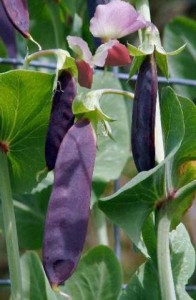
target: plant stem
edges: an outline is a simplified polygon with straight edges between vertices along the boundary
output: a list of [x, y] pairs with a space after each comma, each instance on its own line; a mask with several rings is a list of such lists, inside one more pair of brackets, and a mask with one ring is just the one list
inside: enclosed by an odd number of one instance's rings
[[[137, 0], [136, 3], [136, 8], [141, 15], [146, 19], [144, 20], [151, 22], [151, 18], [149, 4], [148, 0]], [[141, 30], [139, 30], [139, 37], [140, 43], [141, 45], [143, 41], [145, 36], [145, 29]]]
[[16, 225], [12, 196], [9, 174], [7, 157], [6, 154], [0, 151], [0, 192], [2, 207], [3, 216], [4, 230], [6, 243], [8, 260], [10, 277], [11, 281], [11, 300], [23, 300], [22, 293], [22, 286], [20, 264], [20, 260], [18, 243]]
[[164, 150], [163, 139], [163, 135], [161, 122], [160, 105], [159, 98], [159, 94], [157, 91], [156, 113], [155, 114], [155, 153], [156, 161], [159, 163], [163, 161], [165, 156]]
[[171, 158], [166, 162], [165, 167], [165, 178], [166, 178], [165, 182], [165, 186], [166, 194], [169, 195], [174, 191], [174, 188], [172, 176], [172, 169], [173, 159]]
[[159, 280], [161, 292], [162, 300], [176, 300], [176, 296], [174, 284], [172, 271], [170, 258], [169, 241], [169, 234], [171, 222], [169, 215], [165, 209], [163, 208], [160, 212], [159, 216], [158, 225], [157, 249], [158, 259]]
[[122, 90], [112, 89], [103, 89], [103, 94], [113, 94], [125, 96], [131, 98], [129, 99], [133, 99], [134, 98], [134, 94], [130, 92]]
[[189, 195], [196, 190], [196, 180], [194, 180], [190, 182], [181, 188], [176, 192], [174, 197], [175, 199], [175, 201], [180, 199], [184, 199]]
[[33, 42], [33, 43], [37, 45], [39, 51], [43, 50], [42, 49], [41, 45], [36, 41], [35, 41], [31, 35], [29, 35], [29, 40]]
[[41, 50], [25, 57], [24, 64], [24, 69], [26, 69], [31, 61], [34, 60], [35, 60], [41, 57], [51, 55], [57, 55], [58, 50], [54, 49], [51, 49], [47, 50]]
[[136, 3], [136, 7], [137, 9], [145, 19], [147, 21], [151, 22], [151, 18], [149, 5], [149, 1], [147, 0], [137, 0]]
[[94, 205], [93, 211], [94, 215], [94, 219], [97, 233], [97, 236], [99, 244], [108, 246], [109, 244], [107, 230], [106, 220], [105, 216], [101, 210], [99, 209], [97, 205]]

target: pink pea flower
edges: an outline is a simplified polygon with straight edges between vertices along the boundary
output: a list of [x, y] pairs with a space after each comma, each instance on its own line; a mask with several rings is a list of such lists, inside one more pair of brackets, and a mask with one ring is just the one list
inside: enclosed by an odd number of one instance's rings
[[88, 45], [82, 38], [73, 36], [68, 36], [67, 39], [69, 46], [77, 55], [76, 63], [78, 71], [78, 81], [80, 85], [84, 87], [91, 88], [93, 76], [93, 69], [94, 65], [92, 61], [93, 57], [88, 46]]
[[79, 37], [69, 36], [67, 38], [69, 46], [78, 56], [76, 62], [78, 70], [78, 81], [80, 85], [89, 88], [91, 87], [93, 75], [93, 70], [94, 66], [102, 67], [105, 66], [121, 66], [128, 65], [131, 61], [128, 50], [124, 45], [120, 43], [117, 39], [136, 31], [147, 26], [147, 23], [141, 15], [137, 13], [135, 9], [130, 4], [120, 0], [113, 0], [109, 3], [104, 5], [98, 5], [96, 9], [94, 17], [90, 21], [90, 30], [93, 36], [101, 38], [104, 43], [99, 47], [97, 49], [94, 55], [90, 51], [87, 43]]
[[91, 89], [93, 74], [93, 70], [94, 66], [102, 67], [105, 66], [121, 66], [129, 64], [131, 61], [127, 48], [116, 40], [112, 40], [108, 42], [103, 44], [99, 47], [97, 49], [93, 57], [86, 42], [82, 38], [73, 36], [68, 36], [67, 39], [69, 46], [77, 55], [76, 63], [78, 70], [78, 81], [80, 85]]
[[94, 16], [90, 21], [90, 30], [93, 36], [101, 38], [103, 41], [107, 41], [111, 39], [118, 39], [145, 27], [146, 27], [147, 23], [143, 17], [135, 10], [133, 6], [128, 3], [121, 0], [113, 0], [107, 4], [103, 5], [98, 5], [95, 12]]

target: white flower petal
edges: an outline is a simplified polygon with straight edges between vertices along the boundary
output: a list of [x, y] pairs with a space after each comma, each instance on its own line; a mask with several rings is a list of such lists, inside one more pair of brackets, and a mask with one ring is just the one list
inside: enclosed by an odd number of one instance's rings
[[79, 58], [90, 64], [92, 57], [92, 55], [89, 49], [88, 45], [82, 38], [73, 36], [68, 36], [67, 39], [69, 46], [78, 56], [78, 58]]

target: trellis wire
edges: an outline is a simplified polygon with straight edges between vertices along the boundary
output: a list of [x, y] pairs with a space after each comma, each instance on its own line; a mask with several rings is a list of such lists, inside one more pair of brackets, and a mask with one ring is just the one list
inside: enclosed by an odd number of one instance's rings
[[[120, 234], [120, 230], [119, 226], [115, 225], [113, 226], [114, 234], [114, 250], [115, 254], [119, 261], [121, 261], [121, 249]], [[120, 181], [119, 179], [114, 181], [114, 192], [116, 192], [119, 188], [120, 190]]]
[[[160, 83], [167, 84], [171, 84], [184, 85], [196, 87], [196, 80], [190, 79], [177, 78], [173, 77], [169, 78], [169, 80], [168, 80], [164, 77], [158, 76], [158, 82]], [[0, 58], [0, 64], [17, 66], [21, 66], [24, 64], [24, 60], [20, 59], [10, 58]], [[56, 68], [56, 64], [54, 63], [44, 63], [37, 61], [32, 61], [30, 64], [31, 67], [38, 68], [42, 68], [50, 70], [55, 70]], [[136, 75], [132, 77], [129, 80], [129, 74], [125, 73], [115, 72], [115, 76], [120, 79], [127, 80], [136, 81], [137, 77]], [[97, 70], [94, 72], [101, 72], [101, 70]]]
[[11, 283], [10, 279], [0, 279], [0, 286], [10, 286], [11, 284]]

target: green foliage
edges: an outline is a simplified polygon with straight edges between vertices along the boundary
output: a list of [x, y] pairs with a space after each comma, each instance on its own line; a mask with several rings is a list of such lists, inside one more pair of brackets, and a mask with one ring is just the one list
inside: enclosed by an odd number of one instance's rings
[[[75, 300], [112, 300], [117, 299], [122, 287], [122, 276], [120, 264], [111, 249], [105, 246], [98, 246], [87, 252], [81, 260], [77, 269], [73, 275], [60, 290], [70, 296]], [[45, 274], [39, 258], [35, 251], [27, 251], [21, 258], [22, 276], [24, 295], [24, 300], [29, 300], [33, 299], [42, 300], [57, 300], [66, 299], [58, 291], [56, 292], [52, 291]]]
[[174, 279], [175, 284], [177, 292], [177, 299], [182, 300], [186, 300], [191, 299], [185, 290], [185, 286], [188, 282], [188, 280], [191, 276], [192, 275], [195, 268], [195, 251], [191, 243], [189, 235], [186, 229], [183, 224], [180, 224], [176, 229], [170, 233], [171, 251], [171, 260]]
[[117, 299], [121, 289], [122, 283], [122, 278], [120, 265], [112, 250], [105, 246], [99, 246], [90, 250], [81, 260], [77, 269], [73, 275], [66, 283], [66, 287], [69, 293], [74, 300], [112, 300]]
[[[28, 3], [29, 13], [31, 22], [30, 27], [30, 33], [37, 42], [41, 45], [43, 49], [54, 48], [55, 34], [55, 33], [49, 9], [47, 5], [46, 1], [42, 0], [38, 1], [37, 0], [33, 1], [29, 0]], [[32, 51], [36, 51], [37, 50], [36, 46], [29, 42], [29, 46]]]
[[44, 230], [45, 217], [47, 208], [48, 201], [50, 196], [51, 188], [44, 189], [40, 192], [38, 192], [31, 194], [24, 194], [20, 196], [18, 195], [16, 200], [14, 202], [17, 229], [19, 240], [19, 244], [20, 248], [25, 249], [38, 249], [42, 247], [43, 234]]
[[99, 206], [102, 211], [110, 218], [112, 222], [118, 225], [123, 228], [129, 237], [135, 244], [141, 250], [145, 253], [145, 249], [141, 243], [140, 237], [142, 228], [147, 217], [152, 212], [155, 205], [159, 200], [163, 198], [164, 194], [164, 187], [163, 183], [164, 179], [164, 166], [158, 167], [146, 172], [142, 172], [133, 179], [114, 194], [106, 198], [99, 202]]
[[[185, 300], [191, 299], [185, 290], [185, 286], [188, 280], [192, 274], [194, 270], [195, 266], [195, 252], [190, 240], [189, 236], [184, 226], [181, 223], [176, 229], [170, 233], [171, 256], [171, 260], [174, 279], [175, 284], [177, 292], [177, 299], [181, 300], [187, 299]], [[161, 299], [159, 284], [158, 279], [158, 271], [156, 266], [151, 259], [144, 264], [140, 267], [137, 273], [133, 275], [130, 281], [125, 289], [123, 290], [119, 300], [127, 300], [131, 299], [136, 300], [154, 300]]]
[[[196, 21], [183, 17], [178, 17], [173, 20], [165, 27], [164, 36], [164, 47], [169, 51], [176, 49], [186, 43], [186, 48], [179, 54], [173, 57], [169, 57], [169, 70], [171, 76], [176, 77], [187, 79], [195, 79], [195, 68], [196, 54], [195, 56], [196, 42], [195, 36], [196, 28]], [[181, 86], [176, 84], [175, 89], [179, 94], [192, 99], [195, 99], [196, 91], [196, 87], [191, 87], [184, 85]]]
[[130, 117], [127, 111], [126, 105], [124, 97], [111, 94], [102, 96], [104, 88], [115, 89], [122, 89], [120, 82], [111, 74], [106, 72], [106, 73], [95, 74], [93, 80], [92, 92], [86, 89], [80, 89], [81, 92], [78, 98], [76, 97], [73, 107], [73, 111], [77, 114], [86, 114], [93, 122], [97, 122], [99, 120], [114, 120], [110, 123], [111, 129], [112, 139], [103, 134], [104, 129], [100, 122], [97, 131], [97, 150], [94, 177], [107, 182], [119, 178], [130, 154], [130, 150], [129, 149], [130, 145], [129, 122]]
[[[169, 87], [168, 87], [163, 90], [163, 92], [162, 97], [160, 102], [161, 116], [161, 120], [163, 131], [164, 136], [164, 140], [165, 156], [170, 155], [168, 154], [177, 150], [174, 149], [178, 149], [182, 141], [182, 139], [184, 135], [184, 123], [182, 110], [180, 104], [176, 95], [174, 91]], [[178, 124], [178, 126], [175, 125]]]
[[[126, 107], [125, 100], [123, 96], [109, 95], [105, 95], [101, 98], [100, 105], [104, 113], [108, 115], [114, 122], [110, 123], [112, 131], [112, 135], [113, 139], [111, 139], [100, 132], [98, 135], [98, 139], [96, 160], [94, 174], [94, 178], [100, 178], [105, 181], [115, 180], [119, 178], [130, 154], [130, 145], [129, 122], [130, 117], [128, 113]], [[119, 80], [109, 73], [103, 74], [98, 74], [94, 76], [93, 86], [92, 89], [95, 90], [100, 88], [104, 89], [105, 88], [120, 89], [122, 88]]]
[[195, 104], [190, 101], [189, 99], [179, 96], [178, 96], [182, 109], [184, 119], [185, 129], [185, 133], [180, 147], [175, 157], [174, 165], [173, 170], [173, 176], [175, 183], [175, 185], [180, 186], [185, 183], [188, 182], [196, 177], [196, 172], [193, 172], [193, 173], [190, 178], [182, 178], [185, 172], [183, 171], [187, 171], [186, 168], [181, 170], [181, 173], [179, 167], [184, 163], [193, 162], [193, 168], [194, 166], [194, 161], [196, 161], [196, 130], [195, 132], [196, 124], [196, 108]]
[[26, 300], [34, 300], [32, 299], [41, 300], [63, 300], [64, 298], [63, 296], [59, 297], [60, 296], [57, 297], [53, 291], [52, 291], [48, 281], [45, 274], [39, 258], [37, 254], [35, 252], [29, 251], [31, 252], [26, 252], [21, 258], [22, 279], [23, 287], [23, 299]]
[[44, 146], [46, 131], [50, 109], [50, 101], [51, 99], [54, 76], [48, 74], [30, 71], [16, 70], [1, 74], [0, 75], [0, 95], [1, 93], [0, 104], [1, 108], [0, 115], [0, 140], [5, 142], [9, 148], [8, 156], [10, 168], [10, 173], [12, 184], [12, 189], [16, 192], [29, 191], [36, 185], [36, 174], [45, 167], [44, 158]]
[[119, 299], [120, 300], [130, 300], [128, 299], [135, 300], [154, 300], [161, 299], [159, 286], [158, 279], [158, 274], [156, 269], [153, 264], [153, 262], [149, 260], [149, 261], [140, 267], [137, 273], [133, 275], [130, 281], [127, 286], [122, 293]]

